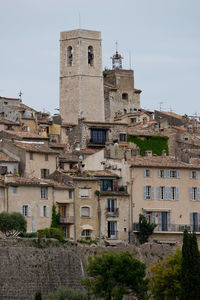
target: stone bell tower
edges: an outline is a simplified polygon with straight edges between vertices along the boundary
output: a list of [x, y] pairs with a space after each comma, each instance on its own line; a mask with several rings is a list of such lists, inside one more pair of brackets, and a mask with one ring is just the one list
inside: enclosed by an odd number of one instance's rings
[[77, 124], [79, 118], [85, 118], [86, 121], [91, 121], [102, 122], [105, 120], [104, 115], [104, 99], [103, 86], [102, 65], [101, 42], [101, 32], [79, 29], [76, 30], [61, 32], [60, 37], [60, 113], [64, 123], [70, 123]]

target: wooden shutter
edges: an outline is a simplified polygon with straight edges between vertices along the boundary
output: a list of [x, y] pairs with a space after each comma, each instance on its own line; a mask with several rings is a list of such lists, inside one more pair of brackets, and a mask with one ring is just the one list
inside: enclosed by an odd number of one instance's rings
[[146, 199], [146, 186], [143, 186], [143, 198]]
[[156, 213], [154, 212], [152, 212], [152, 220], [153, 224], [156, 224]]
[[151, 199], [154, 200], [154, 186], [151, 186]]
[[160, 170], [157, 170], [157, 174], [159, 178], [160, 176]]
[[28, 217], [31, 217], [31, 206], [28, 206]]
[[194, 226], [193, 219], [193, 213], [190, 213], [190, 221], [191, 231], [193, 231], [193, 224]]
[[197, 195], [197, 198], [199, 202], [200, 200], [200, 188], [197, 188], [198, 197]]
[[192, 180], [192, 171], [190, 171], [190, 177]]
[[157, 200], [161, 200], [161, 187], [159, 185], [157, 188]]
[[192, 188], [191, 186], [189, 190], [190, 196], [190, 200], [193, 200], [193, 195]]
[[162, 231], [162, 214], [160, 211], [158, 214], [158, 230], [161, 231]]
[[40, 206], [40, 216], [43, 217], [44, 217], [44, 213], [43, 206]]
[[152, 170], [150, 170], [150, 176], [152, 179]]
[[50, 211], [49, 206], [46, 206], [46, 211], [47, 215], [46, 215], [49, 219]]
[[171, 215], [169, 211], [167, 214], [167, 228], [168, 226], [167, 230], [170, 231], [171, 231]]
[[177, 178], [181, 179], [180, 178], [180, 171], [177, 171]]
[[179, 189], [180, 188], [176, 187], [176, 200], [179, 200]]

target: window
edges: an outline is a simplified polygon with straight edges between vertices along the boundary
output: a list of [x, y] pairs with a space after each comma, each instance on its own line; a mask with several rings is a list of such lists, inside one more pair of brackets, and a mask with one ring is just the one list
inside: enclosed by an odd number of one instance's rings
[[106, 179], [102, 179], [101, 181], [100, 179], [100, 190], [103, 191], [113, 191], [113, 180]]
[[145, 170], [144, 171], [144, 177], [152, 177], [152, 170], [147, 169]]
[[151, 223], [156, 224], [156, 213], [154, 212], [145, 211], [143, 214], [147, 220], [147, 221]]
[[69, 67], [73, 66], [73, 49], [70, 45], [67, 49], [67, 66]]
[[41, 206], [41, 217], [49, 217], [49, 206], [48, 206], [44, 205], [46, 206]]
[[170, 218], [171, 220], [171, 216], [170, 212], [158, 212], [158, 230], [161, 231], [169, 231], [171, 230], [171, 226], [170, 222], [171, 224]]
[[100, 144], [104, 145], [106, 141], [106, 131], [108, 130], [104, 129], [91, 129], [91, 138], [90, 142], [93, 144]]
[[150, 199], [149, 200], [151, 199], [152, 201], [154, 198], [154, 187], [152, 186], [144, 186], [143, 189], [144, 199], [146, 200]]
[[128, 100], [128, 93], [122, 93], [122, 100]]
[[79, 197], [82, 198], [90, 198], [90, 193], [91, 189], [87, 188], [79, 188]]
[[176, 178], [177, 176], [176, 171], [172, 170], [170, 170], [170, 178]]
[[82, 206], [84, 207], [81, 207], [81, 217], [89, 218], [90, 216], [90, 207], [86, 206]]
[[200, 201], [200, 188], [195, 187], [191, 187], [190, 190], [190, 200], [196, 201]]
[[200, 232], [200, 213], [194, 212], [192, 213], [190, 213], [190, 219], [191, 231]]
[[108, 221], [108, 238], [117, 238], [117, 222], [115, 221]]
[[88, 230], [84, 230], [81, 232], [81, 236], [84, 237], [90, 237], [91, 235], [91, 231], [87, 229]]
[[26, 217], [31, 217], [31, 207], [28, 205], [22, 205], [20, 209], [22, 215]]
[[17, 187], [13, 186], [12, 188], [12, 192], [13, 194], [17, 194]]
[[48, 154], [45, 154], [45, 161], [48, 161]]
[[165, 187], [164, 186], [161, 186], [157, 187], [157, 199], [160, 200], [164, 200], [165, 198]]
[[90, 66], [94, 66], [94, 53], [93, 48], [94, 47], [90, 46], [88, 48], [88, 65]]
[[131, 119], [131, 123], [136, 123], [136, 118], [131, 118], [130, 121]]
[[60, 206], [60, 216], [64, 218], [66, 217], [66, 206], [64, 205], [65, 206]]
[[158, 170], [158, 177], [165, 178], [163, 177], [167, 177], [165, 175], [165, 171], [161, 169], [162, 170]]
[[117, 212], [117, 199], [107, 199], [107, 212], [112, 214]]
[[28, 214], [28, 205], [23, 205], [22, 208], [22, 212], [23, 216], [26, 216], [27, 218]]
[[47, 178], [49, 175], [49, 169], [41, 169], [41, 178]]
[[48, 199], [48, 188], [46, 187], [41, 187], [41, 199]]
[[[165, 195], [164, 194], [165, 200], [179, 200], [179, 188], [174, 186], [169, 186], [171, 187], [164, 187], [164, 191]], [[157, 199], [161, 200], [164, 200], [164, 198], [162, 199], [160, 193], [160, 198]], [[159, 197], [159, 190], [158, 192], [158, 197]], [[160, 188], [162, 187], [158, 187], [158, 189]], [[161, 190], [160, 192], [161, 193]]]
[[198, 179], [198, 172], [196, 171], [190, 171], [190, 178], [193, 179]]
[[69, 199], [72, 199], [72, 191], [69, 191]]
[[30, 152], [30, 160], [33, 160], [33, 154], [34, 153]]
[[126, 135], [127, 134], [121, 133], [119, 137], [120, 141], [121, 141], [125, 142], [126, 140]]

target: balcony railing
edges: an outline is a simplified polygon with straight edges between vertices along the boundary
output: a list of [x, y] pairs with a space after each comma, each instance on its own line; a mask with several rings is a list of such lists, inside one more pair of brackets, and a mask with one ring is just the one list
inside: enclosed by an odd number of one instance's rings
[[74, 216], [66, 216], [64, 217], [60, 217], [60, 223], [65, 224], [73, 224], [74, 222]]
[[109, 234], [107, 236], [108, 239], [118, 239], [118, 231], [112, 231], [114, 232], [109, 232]]
[[106, 211], [106, 215], [107, 217], [111, 216], [114, 217], [118, 217], [119, 215], [119, 208], [107, 208]]
[[116, 185], [116, 186], [111, 187], [113, 188], [109, 187], [107, 189], [105, 188], [101, 188], [101, 193], [122, 193], [127, 194], [127, 186], [120, 186]]
[[[192, 225], [194, 226], [183, 224], [171, 224], [167, 225], [157, 225], [154, 230], [154, 232], [184, 232], [185, 228], [186, 229], [189, 231], [191, 231], [200, 232], [200, 225]], [[139, 231], [139, 223], [133, 223], [133, 230], [135, 231]]]

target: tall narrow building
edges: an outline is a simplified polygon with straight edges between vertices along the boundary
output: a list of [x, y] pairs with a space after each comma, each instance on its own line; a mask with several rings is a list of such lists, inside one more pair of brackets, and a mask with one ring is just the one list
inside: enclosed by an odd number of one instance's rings
[[78, 119], [83, 118], [87, 121], [103, 122], [105, 120], [104, 113], [104, 101], [103, 84], [102, 67], [101, 32], [79, 29], [76, 30], [61, 32], [60, 37], [60, 113], [64, 124], [65, 123], [71, 123], [76, 124], [78, 123]]

